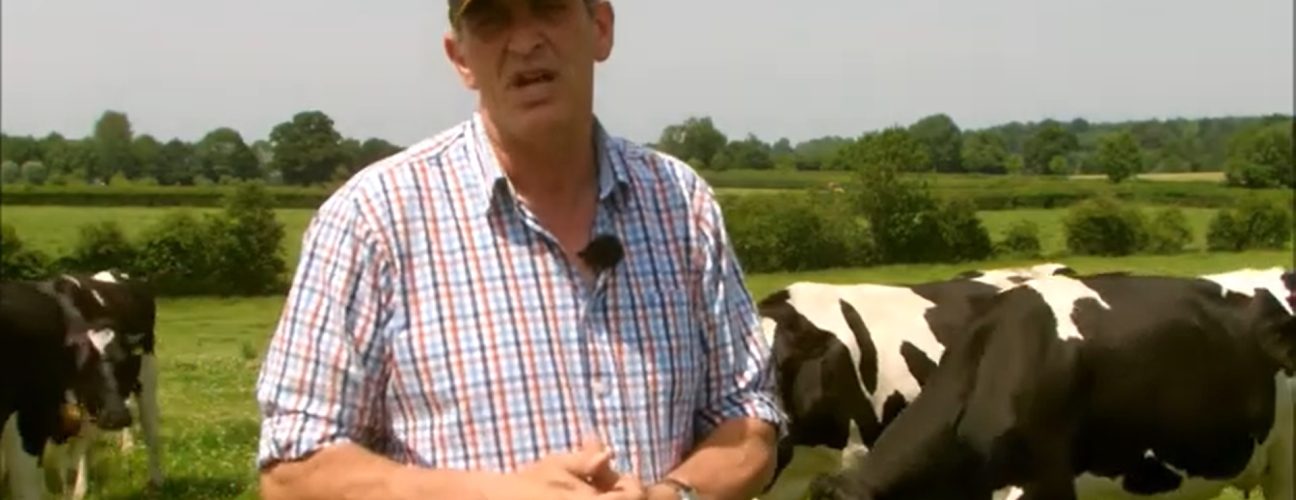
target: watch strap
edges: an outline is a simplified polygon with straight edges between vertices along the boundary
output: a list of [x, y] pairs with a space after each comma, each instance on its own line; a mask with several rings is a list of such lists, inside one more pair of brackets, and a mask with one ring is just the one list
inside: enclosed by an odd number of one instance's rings
[[681, 499], [682, 500], [699, 500], [700, 498], [693, 487], [675, 478], [665, 477], [660, 482], [673, 488], [677, 491]]

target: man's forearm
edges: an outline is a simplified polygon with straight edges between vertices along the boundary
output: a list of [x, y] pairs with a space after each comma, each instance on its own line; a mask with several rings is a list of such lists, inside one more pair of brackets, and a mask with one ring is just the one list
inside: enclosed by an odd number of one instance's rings
[[771, 424], [751, 417], [726, 421], [716, 428], [695, 450], [689, 457], [668, 475], [694, 487], [702, 498], [709, 500], [750, 500], [766, 485], [774, 469], [775, 431]]
[[284, 462], [262, 473], [260, 484], [260, 497], [269, 500], [387, 500], [437, 498], [456, 498], [475, 499], [479, 496], [468, 479], [471, 473], [458, 471], [424, 469], [404, 466], [373, 453], [359, 446], [347, 443], [328, 447], [299, 462]]

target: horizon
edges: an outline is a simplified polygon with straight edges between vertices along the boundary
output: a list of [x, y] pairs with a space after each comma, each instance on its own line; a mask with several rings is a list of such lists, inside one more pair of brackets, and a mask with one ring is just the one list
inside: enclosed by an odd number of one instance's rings
[[[1095, 125], [1132, 121], [1292, 115], [1293, 5], [1289, 0], [1239, 0], [1231, 2], [1148, 0], [1135, 6], [1104, 0], [1079, 5], [1002, 0], [969, 5], [940, 0], [918, 0], [898, 5], [830, 0], [804, 6], [763, 0], [744, 2], [742, 23], [732, 21], [732, 5], [662, 0], [649, 3], [617, 2], [617, 38], [611, 59], [596, 69], [595, 111], [613, 133], [641, 142], [655, 142], [663, 127], [706, 115], [732, 140], [754, 134], [769, 144], [785, 136], [794, 144], [825, 136], [854, 137], [943, 112], [965, 130], [1081, 118]], [[376, 137], [401, 145], [412, 144], [468, 117], [475, 103], [445, 61], [438, 39], [445, 28], [444, 4], [395, 0], [378, 8], [326, 1], [283, 0], [270, 6], [237, 0], [214, 5], [182, 5], [146, 0], [128, 8], [91, 2], [12, 0], [0, 5], [0, 132], [44, 138], [53, 131], [71, 139], [89, 136], [95, 121], [108, 109], [128, 114], [134, 134], [195, 141], [218, 126], [236, 129], [250, 145], [299, 111], [320, 110], [332, 117], [342, 136], [360, 139]], [[312, 12], [314, 22], [300, 23], [301, 11]]]

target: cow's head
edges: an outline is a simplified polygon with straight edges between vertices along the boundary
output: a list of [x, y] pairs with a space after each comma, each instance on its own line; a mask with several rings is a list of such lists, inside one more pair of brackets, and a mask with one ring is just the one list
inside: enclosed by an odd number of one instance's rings
[[1290, 374], [1296, 373], [1296, 271], [1275, 268], [1265, 269], [1246, 269], [1204, 276], [1221, 286], [1226, 298], [1244, 308], [1247, 323], [1264, 353]]
[[65, 335], [65, 343], [71, 354], [72, 361], [70, 383], [74, 402], [84, 407], [88, 416], [98, 427], [109, 430], [120, 429], [131, 425], [131, 417], [119, 388], [116, 367], [126, 360], [128, 352], [124, 341], [118, 333], [119, 323], [109, 312], [101, 297], [74, 278], [63, 277], [56, 280], [53, 284], [55, 291], [67, 299], [69, 327]]

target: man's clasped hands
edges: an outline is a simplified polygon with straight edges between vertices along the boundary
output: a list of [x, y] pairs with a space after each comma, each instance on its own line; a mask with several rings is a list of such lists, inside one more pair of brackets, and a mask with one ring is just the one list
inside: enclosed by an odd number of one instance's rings
[[487, 491], [486, 497], [491, 499], [602, 500], [673, 500], [677, 498], [675, 491], [667, 486], [645, 487], [634, 474], [621, 474], [612, 467], [613, 452], [595, 437], [585, 437], [579, 449], [571, 452], [550, 455], [519, 469], [516, 473], [503, 475], [511, 480], [492, 481], [478, 486]]

